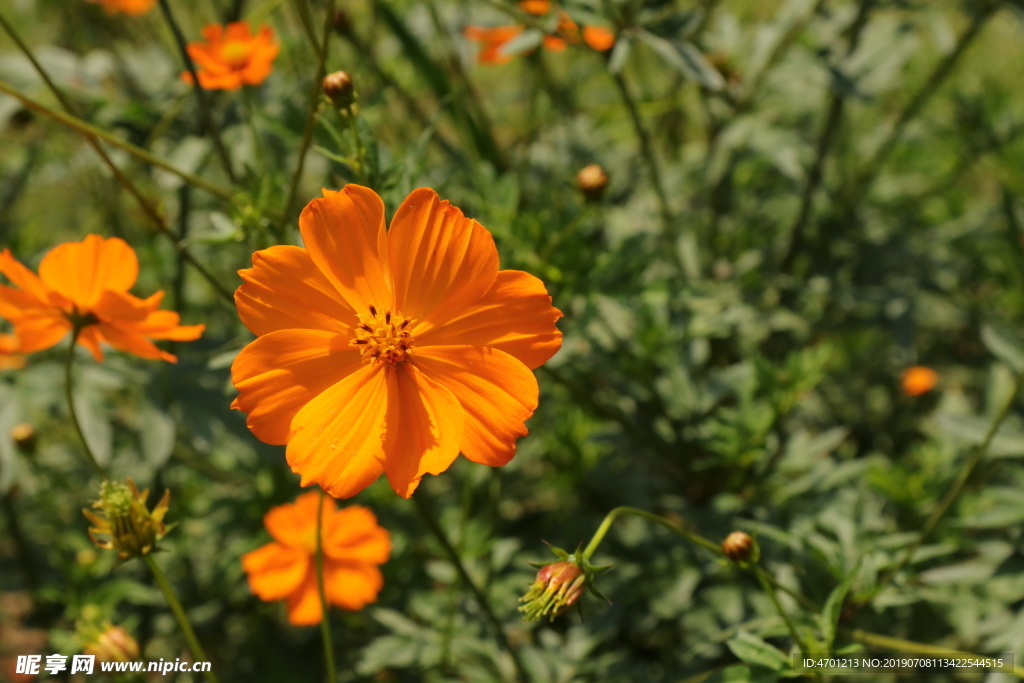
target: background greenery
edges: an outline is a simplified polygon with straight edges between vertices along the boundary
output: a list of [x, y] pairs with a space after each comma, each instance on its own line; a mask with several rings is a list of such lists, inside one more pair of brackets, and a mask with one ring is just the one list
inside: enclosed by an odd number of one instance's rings
[[[2, 11], [84, 119], [230, 191], [230, 201], [112, 148], [109, 155], [161, 210], [175, 239], [165, 239], [78, 133], [0, 94], [0, 242], [33, 267], [52, 246], [93, 232], [123, 237], [140, 252], [139, 294], [164, 289], [185, 322], [209, 325], [201, 341], [177, 345], [177, 366], [111, 354], [102, 366], [80, 354], [78, 386], [89, 440], [116, 474], [173, 494], [169, 519], [180, 522], [159, 555], [223, 681], [317, 680], [323, 675], [319, 632], [287, 626], [282, 605], [259, 603], [247, 586], [237, 557], [267, 541], [261, 515], [300, 492], [280, 449], [257, 442], [231, 404], [228, 365], [249, 337], [233, 310], [178, 254], [179, 239], [228, 291], [256, 248], [298, 240], [294, 213], [323, 188], [361, 179], [382, 193], [390, 211], [415, 187], [429, 185], [493, 231], [505, 267], [541, 276], [563, 313], [564, 349], [540, 372], [542, 402], [512, 464], [495, 470], [462, 461], [421, 488], [519, 650], [533, 681], [651, 681], [772, 680], [788, 672], [763, 641], [788, 654], [793, 643], [768, 598], [747, 574], [637, 518], [619, 521], [594, 559], [616, 564], [598, 583], [613, 605], [586, 597], [581, 610], [535, 628], [520, 623], [515, 607], [534, 575], [526, 561], [550, 558], [542, 540], [573, 550], [619, 504], [664, 514], [717, 541], [736, 528], [758, 533], [767, 571], [820, 607], [843, 580], [853, 581], [846, 607], [818, 619], [785, 594], [782, 604], [802, 628], [822, 639], [840, 615], [836, 647], [855, 645], [856, 629], [958, 650], [1024, 654], [1024, 422], [1018, 401], [961, 495], [909, 565], [879, 592], [878, 577], [895, 566], [1015, 388], [1024, 360], [1018, 340], [1024, 321], [1024, 27], [1019, 3], [876, 0], [578, 0], [565, 6], [580, 22], [616, 26], [619, 44], [605, 56], [579, 45], [561, 53], [536, 51], [499, 66], [478, 66], [462, 28], [533, 21], [512, 3], [396, 0], [344, 3], [349, 29], [331, 36], [327, 70], [346, 69], [355, 79], [369, 161], [362, 177], [345, 162], [352, 144], [324, 103], [290, 214], [282, 220], [300, 152], [319, 60], [300, 18], [307, 10], [317, 35], [328, 7], [315, 0], [180, 1], [171, 4], [189, 40], [205, 23], [240, 16], [273, 25], [283, 46], [270, 79], [250, 91], [207, 95], [238, 183], [220, 167], [191, 89], [179, 80], [181, 58], [159, 8], [140, 18], [109, 15], [82, 0], [13, 0]], [[0, 590], [31, 592], [37, 603], [24, 626], [49, 630], [49, 652], [74, 652], [74, 619], [93, 603], [136, 635], [149, 659], [182, 657], [184, 642], [141, 562], [112, 569], [113, 555], [91, 549], [81, 512], [95, 486], [65, 414], [60, 347], [0, 376]], [[515, 670], [415, 508], [380, 481], [351, 501], [370, 506], [395, 540], [378, 604], [361, 613], [333, 614], [343, 681], [512, 681]], [[0, 80], [54, 109], [60, 105], [12, 41], [0, 35]], [[588, 205], [575, 187], [576, 171], [596, 161], [612, 176], [604, 202]], [[941, 385], [921, 398], [903, 396], [898, 375], [915, 362], [937, 369]], [[35, 424], [40, 438], [35, 455], [20, 454], [6, 434], [22, 420]]]

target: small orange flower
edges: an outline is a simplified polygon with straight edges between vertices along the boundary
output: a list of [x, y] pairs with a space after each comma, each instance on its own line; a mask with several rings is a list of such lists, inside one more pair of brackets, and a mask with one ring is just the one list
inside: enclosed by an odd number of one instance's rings
[[20, 342], [16, 336], [8, 334], [0, 334], [0, 370], [17, 369], [23, 367], [25, 363], [24, 358], [20, 353]]
[[352, 497], [385, 473], [394, 491], [408, 499], [424, 475], [444, 472], [461, 452], [471, 461], [492, 466], [504, 466], [515, 454], [516, 440], [528, 433], [524, 423], [538, 406], [538, 384], [531, 370], [545, 363], [562, 345], [555, 323], [561, 316], [540, 280], [524, 272], [499, 269], [498, 254], [491, 233], [428, 188], [417, 189], [402, 202], [386, 231], [383, 200], [371, 189], [351, 184], [308, 203], [298, 222], [306, 248], [280, 245], [253, 254], [253, 269], [239, 271], [245, 282], [235, 294], [240, 319], [258, 338], [242, 350], [232, 365], [232, 379], [239, 393], [232, 406], [248, 413], [247, 425], [260, 440], [287, 445], [286, 456], [292, 470], [302, 475], [301, 486], [318, 484], [336, 498]]
[[502, 53], [501, 49], [504, 45], [522, 32], [523, 26], [508, 26], [489, 28], [469, 26], [464, 29], [464, 35], [467, 39], [483, 43], [482, 47], [478, 55], [478, 62], [488, 64], [501, 64], [511, 61], [514, 57]]
[[156, 339], [191, 341], [201, 337], [204, 325], [180, 326], [178, 313], [158, 309], [163, 296], [163, 290], [143, 300], [128, 293], [137, 280], [139, 266], [135, 251], [126, 243], [117, 237], [106, 239], [92, 233], [80, 242], [64, 243], [51, 250], [40, 263], [38, 276], [16, 260], [7, 249], [0, 253], [0, 271], [17, 288], [0, 285], [0, 316], [10, 321], [20, 342], [20, 352], [26, 354], [53, 347], [77, 327], [79, 331], [77, 342], [88, 349], [99, 363], [104, 359], [100, 344], [104, 342], [119, 350], [145, 358], [177, 361], [174, 356], [159, 349], [151, 340]]
[[[565, 51], [569, 43], [578, 44], [582, 42], [598, 51], [606, 51], [614, 45], [615, 39], [614, 35], [609, 29], [593, 26], [585, 26], [581, 32], [579, 27], [565, 11], [559, 11], [558, 23], [553, 34], [545, 35], [542, 42], [544, 48], [553, 52]], [[477, 58], [480, 63], [501, 64], [510, 61], [513, 57], [500, 52], [503, 46], [522, 32], [524, 27], [520, 25], [489, 28], [470, 26], [464, 30], [464, 36], [470, 40], [485, 43]], [[545, 16], [551, 12], [552, 4], [549, 0], [522, 0], [519, 7], [526, 12], [538, 16]]]
[[606, 51], [612, 48], [615, 43], [615, 34], [607, 28], [595, 26], [585, 26], [582, 30], [582, 37], [584, 42], [591, 48], [597, 51]]
[[[252, 35], [249, 23], [243, 21], [230, 23], [225, 27], [215, 24], [208, 25], [201, 31], [206, 42], [193, 42], [188, 44], [187, 51], [196, 64], [200, 85], [205, 89], [237, 90], [244, 85], [257, 85], [263, 82], [271, 72], [273, 62], [279, 51], [279, 44], [275, 42], [272, 29], [268, 26], [261, 26], [257, 35]], [[192, 75], [187, 71], [181, 74], [181, 79], [192, 85]]]
[[327, 603], [348, 610], [358, 610], [375, 601], [383, 585], [383, 578], [379, 566], [388, 560], [391, 548], [389, 532], [379, 526], [373, 513], [365, 507], [352, 506], [339, 510], [333, 500], [315, 491], [303, 494], [293, 503], [272, 508], [264, 517], [264, 524], [274, 541], [242, 556], [241, 561], [252, 591], [263, 601], [286, 600], [290, 623], [297, 626], [318, 624], [323, 619], [316, 573], [317, 517], [323, 499], [322, 540], [324, 587]]
[[550, 0], [522, 0], [519, 4], [521, 9], [526, 12], [538, 16], [543, 16], [548, 14], [551, 9], [551, 4]]
[[938, 375], [933, 369], [923, 366], [911, 366], [904, 370], [901, 377], [901, 383], [902, 389], [905, 395], [913, 397], [922, 395], [932, 390], [938, 384]]
[[156, 5], [156, 0], [88, 0], [91, 2], [100, 4], [108, 14], [123, 13], [132, 16], [137, 16], [142, 15], [150, 11]]

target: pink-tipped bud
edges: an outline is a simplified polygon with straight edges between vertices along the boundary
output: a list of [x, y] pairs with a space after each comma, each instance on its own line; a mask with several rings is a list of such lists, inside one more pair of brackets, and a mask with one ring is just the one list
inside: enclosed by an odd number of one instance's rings
[[525, 604], [518, 609], [523, 612], [525, 621], [536, 621], [547, 615], [552, 620], [567, 611], [581, 596], [586, 586], [587, 579], [584, 570], [575, 562], [566, 560], [546, 565], [539, 570], [535, 581], [525, 596], [519, 599]]

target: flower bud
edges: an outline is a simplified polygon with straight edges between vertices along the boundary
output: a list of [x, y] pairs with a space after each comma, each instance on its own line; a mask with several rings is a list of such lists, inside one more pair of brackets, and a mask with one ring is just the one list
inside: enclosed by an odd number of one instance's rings
[[519, 599], [524, 603], [518, 610], [525, 613], [524, 620], [528, 622], [538, 620], [547, 615], [552, 620], [565, 612], [580, 598], [586, 586], [587, 578], [584, 569], [574, 561], [566, 560], [545, 565], [539, 571], [535, 581], [525, 596]]
[[350, 21], [349, 17], [345, 11], [339, 9], [334, 11], [333, 20], [333, 27], [336, 32], [341, 35], [345, 35], [348, 31], [350, 26]]
[[598, 201], [602, 198], [608, 183], [609, 179], [608, 175], [600, 165], [596, 164], [591, 164], [586, 166], [577, 173], [577, 183], [580, 191], [588, 201], [594, 202]]
[[355, 94], [354, 83], [350, 75], [344, 71], [336, 71], [324, 77], [322, 84], [323, 91], [334, 103], [339, 109], [345, 109], [351, 106], [355, 100]]
[[94, 526], [88, 529], [89, 537], [97, 547], [116, 550], [120, 559], [125, 560], [152, 552], [156, 544], [166, 533], [168, 528], [162, 523], [168, 509], [170, 490], [166, 491], [157, 506], [151, 511], [146, 507], [149, 489], [140, 492], [132, 479], [128, 478], [123, 481], [106, 481], [101, 485], [100, 500], [94, 502], [92, 508], [99, 510], [99, 514], [86, 510], [82, 512]]
[[734, 531], [728, 535], [726, 539], [722, 542], [722, 549], [727, 558], [735, 562], [757, 561], [755, 557], [756, 545], [754, 539], [746, 533], [741, 531]]
[[85, 646], [84, 655], [95, 655], [99, 661], [110, 662], [116, 661], [121, 662], [134, 660], [138, 658], [140, 651], [138, 643], [123, 627], [113, 625], [108, 622], [98, 634]]
[[32, 425], [28, 423], [20, 423], [11, 429], [10, 436], [15, 445], [19, 451], [26, 455], [30, 455], [34, 453], [36, 448], [36, 431]]

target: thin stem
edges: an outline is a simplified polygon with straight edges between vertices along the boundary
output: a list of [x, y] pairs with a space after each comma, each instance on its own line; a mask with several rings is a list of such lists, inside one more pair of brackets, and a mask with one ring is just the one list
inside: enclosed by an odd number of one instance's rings
[[720, 545], [695, 533], [685, 530], [661, 516], [641, 509], [625, 506], [615, 508], [609, 512], [582, 553], [582, 559], [587, 560], [593, 555], [616, 519], [624, 515], [631, 514], [647, 519], [665, 528], [683, 539], [709, 550], [717, 555], [724, 555]]
[[[870, 645], [893, 652], [908, 653], [913, 652], [925, 654], [940, 655], [962, 658], [978, 658], [979, 655], [896, 638], [855, 629], [844, 632], [852, 639], [866, 645]], [[1024, 668], [1014, 665], [1011, 670], [999, 669], [1005, 673], [1010, 673], [1020, 679], [1024, 679]]]
[[753, 571], [758, 581], [771, 600], [780, 616], [781, 616], [787, 627], [793, 640], [797, 645], [803, 655], [806, 657], [809, 652], [795, 625], [782, 605], [776, 592], [774, 587], [774, 583], [762, 567], [754, 565]]
[[1008, 416], [1018, 393], [1024, 385], [1024, 371], [1017, 376], [1009, 396], [991, 422], [982, 442], [974, 450], [970, 457], [959, 472], [952, 486], [932, 512], [916, 539], [907, 549], [898, 564], [883, 574], [871, 595], [877, 595], [910, 561], [915, 553], [930, 535], [942, 518], [959, 496], [971, 476], [986, 454], [996, 434]]
[[421, 491], [420, 494], [413, 496], [417, 511], [425, 525], [438, 541], [454, 566], [461, 579], [469, 589], [493, 630], [496, 640], [510, 654], [517, 673], [517, 679], [522, 683], [527, 683], [530, 679], [518, 652], [509, 641], [501, 622], [497, 617], [488, 597], [476, 584], [470, 576], [458, 552], [451, 543], [426, 501]]
[[[175, 617], [196, 662], [205, 662], [209, 661], [193, 630], [186, 614], [165, 575], [151, 554], [144, 554], [143, 558], [150, 569], [167, 603]], [[217, 683], [217, 676], [211, 670], [203, 672], [208, 683]]]
[[220, 136], [219, 129], [214, 122], [205, 91], [200, 83], [194, 62], [188, 52], [185, 36], [173, 15], [168, 0], [159, 0], [162, 12], [172, 32], [184, 64], [192, 79], [192, 83], [199, 103], [204, 125], [213, 142], [217, 155], [226, 174], [232, 183], [237, 183], [226, 148]]
[[233, 192], [178, 168], [166, 161], [155, 156], [147, 151], [108, 132], [89, 124], [74, 116], [57, 111], [30, 98], [0, 79], [0, 91], [17, 99], [28, 108], [57, 121], [89, 137], [95, 137], [129, 153], [149, 164], [173, 174], [190, 183], [224, 199], [232, 200]]
[[327, 675], [329, 683], [336, 683], [337, 677], [333, 647], [333, 641], [329, 618], [329, 608], [326, 597], [323, 567], [323, 544], [322, 529], [324, 501], [326, 496], [321, 488], [319, 501], [317, 523], [316, 569], [318, 590], [322, 613], [321, 624], [321, 631]]
[[613, 75], [614, 80], [624, 104], [628, 110], [640, 147], [641, 155], [648, 169], [658, 202], [663, 225], [663, 232], [665, 237], [670, 237], [673, 230], [673, 219], [663, 184], [660, 169], [652, 148], [649, 134], [644, 126], [635, 101], [622, 75], [618, 73]]
[[65, 361], [65, 397], [67, 402], [72, 423], [81, 442], [86, 456], [90, 464], [102, 480], [106, 481], [107, 477], [105, 471], [99, 464], [87, 441], [81, 426], [74, 403], [73, 378], [73, 363], [77, 340], [81, 329], [76, 326], [72, 335]]
[[[277, 233], [279, 241], [284, 241], [286, 228], [295, 203], [299, 184], [304, 170], [306, 156], [313, 137], [316, 117], [319, 112], [320, 93], [322, 88], [322, 82], [326, 73], [326, 68], [334, 10], [334, 0], [329, 0], [327, 10], [327, 14], [323, 30], [323, 39], [318, 51], [319, 55], [319, 64], [316, 77], [311, 87], [309, 103], [309, 109], [303, 131], [296, 168], [293, 174], [288, 195]], [[305, 7], [305, 0], [296, 0], [301, 7]]]

